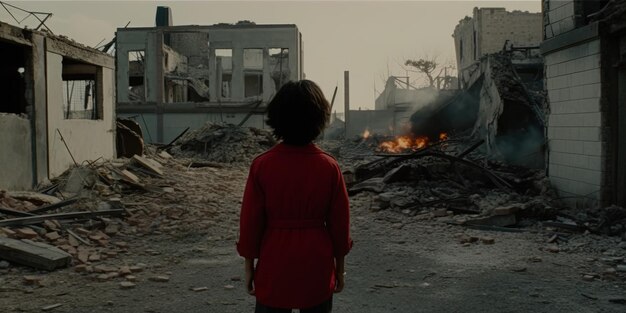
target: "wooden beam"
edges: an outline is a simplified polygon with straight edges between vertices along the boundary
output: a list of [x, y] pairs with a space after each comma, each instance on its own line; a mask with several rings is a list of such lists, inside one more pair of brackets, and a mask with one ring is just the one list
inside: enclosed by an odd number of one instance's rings
[[21, 217], [29, 216], [33, 216], [34, 214], [26, 212], [18, 211], [6, 208], [0, 207], [0, 213], [8, 215], [17, 216], [23, 216]]
[[156, 174], [160, 176], [163, 176], [164, 174], [162, 170], [156, 166], [157, 165], [153, 163], [149, 160], [143, 157], [138, 155], [134, 155], [133, 158], [134, 161], [143, 167]]
[[35, 213], [37, 214], [42, 213], [58, 208], [72, 204], [78, 201], [81, 198], [69, 198], [71, 199], [63, 200], [63, 201], [47, 205], [45, 205], [29, 211], [28, 213]]
[[120, 215], [124, 214], [125, 210], [123, 209], [111, 209], [113, 210], [92, 211], [94, 212], [87, 211], [81, 212], [61, 213], [23, 217], [11, 219], [0, 220], [0, 226], [17, 226], [32, 225], [41, 223], [46, 220], [50, 220], [54, 219], [59, 220], [67, 219], [86, 218], [91, 218], [100, 216], [113, 215]]

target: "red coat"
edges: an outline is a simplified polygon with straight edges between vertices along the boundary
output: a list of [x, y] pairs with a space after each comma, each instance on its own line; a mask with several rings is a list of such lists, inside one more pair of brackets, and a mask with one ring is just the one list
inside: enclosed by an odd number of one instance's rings
[[254, 279], [257, 301], [267, 306], [281, 308], [308, 308], [319, 304], [331, 298], [335, 283], [334, 257], [347, 255], [353, 243], [349, 235], [349, 202], [342, 174], [335, 160], [313, 144], [302, 146], [279, 144], [257, 158], [252, 163], [244, 194], [240, 219], [240, 232], [237, 250], [243, 258], [258, 258]]

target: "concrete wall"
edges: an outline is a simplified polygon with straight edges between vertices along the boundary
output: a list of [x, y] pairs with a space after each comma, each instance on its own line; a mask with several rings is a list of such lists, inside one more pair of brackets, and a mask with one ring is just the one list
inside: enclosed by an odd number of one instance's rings
[[31, 137], [31, 121], [25, 117], [21, 117], [15, 114], [0, 113], [0, 145], [1, 149], [0, 158], [0, 188], [10, 190], [19, 190], [30, 189], [33, 184], [33, 173]]
[[[285, 48], [289, 50], [289, 56], [283, 68], [288, 76], [283, 82], [303, 78], [302, 67], [300, 33], [295, 25], [215, 26], [177, 26], [165, 28], [145, 28], [117, 29], [117, 89], [118, 115], [123, 116], [131, 116], [144, 117], [145, 121], [136, 119], [144, 130], [149, 130], [143, 138], [148, 142], [167, 143], [186, 128], [196, 129], [206, 122], [223, 122], [237, 124], [244, 119], [249, 111], [255, 111], [255, 115], [249, 118], [245, 125], [259, 128], [265, 127], [262, 109], [241, 105], [257, 100], [267, 103], [277, 90], [271, 73], [276, 73], [276, 62], [270, 61], [269, 50], [275, 48]], [[160, 60], [161, 48], [169, 40], [168, 46], [182, 56], [187, 58], [188, 72], [195, 78], [204, 83], [208, 81], [209, 93], [209, 101], [180, 103], [164, 105], [163, 88], [163, 73], [164, 65]], [[128, 103], [128, 52], [142, 50], [145, 54], [145, 62], [144, 83], [146, 87], [146, 102]], [[244, 49], [263, 49], [263, 67], [254, 71], [262, 74], [263, 95], [246, 98], [244, 94], [245, 81], [244, 68]], [[216, 49], [232, 49], [231, 65], [230, 97], [222, 97], [221, 74], [216, 63]]]
[[563, 196], [575, 196], [570, 202], [574, 205], [587, 206], [597, 204], [605, 181], [606, 143], [603, 134], [603, 123], [606, 113], [601, 104], [602, 88], [600, 39], [596, 39], [578, 44], [545, 55], [546, 73], [546, 83], [551, 110], [548, 120], [549, 161], [548, 170], [551, 181]]
[[575, 4], [576, 0], [551, 0], [549, 1], [544, 1], [544, 23], [546, 24], [545, 31], [545, 40], [561, 34], [575, 29], [576, 25], [576, 19]]
[[518, 11], [510, 12], [503, 10], [494, 10], [487, 8], [479, 11], [481, 22], [479, 31], [481, 44], [479, 54], [483, 55], [496, 52], [501, 51], [507, 39], [513, 46], [536, 46], [540, 44], [542, 40], [543, 21], [541, 13], [531, 13]]
[[[224, 28], [208, 26], [187, 26], [159, 30], [151, 28], [118, 29], [116, 45], [117, 53], [117, 102], [128, 102], [128, 51], [144, 50], [146, 59], [145, 74], [146, 80], [158, 74], [156, 68], [158, 64], [155, 51], [158, 42], [156, 38], [161, 30], [167, 35], [170, 29], [170, 47], [182, 55], [187, 57], [190, 71], [196, 74], [207, 75], [199, 78], [209, 80], [210, 96], [210, 101], [216, 101], [222, 84], [218, 84], [218, 75], [216, 67], [215, 49], [233, 49], [232, 54], [233, 67], [231, 85], [231, 98], [224, 102], [225, 106], [230, 101], [244, 101], [243, 49], [264, 49], [263, 88], [264, 92], [262, 99], [266, 101], [272, 97], [276, 89], [272, 84], [271, 75], [272, 70], [269, 65], [268, 56], [268, 50], [274, 48], [289, 48], [289, 60], [285, 67], [289, 69], [289, 80], [297, 80], [303, 77], [301, 70], [299, 31], [295, 26], [275, 27], [258, 27]], [[147, 101], [157, 101], [153, 93], [159, 90], [151, 82], [146, 82], [147, 90]]]
[[[146, 49], [148, 42], [148, 32], [122, 32], [118, 31], [116, 35], [116, 82], [117, 88], [116, 93], [118, 102], [123, 101], [129, 101], [129, 94], [128, 90], [129, 82], [129, 61], [128, 54], [132, 51], [144, 51], [145, 60], [144, 69], [144, 84], [146, 87], [150, 86], [149, 80], [157, 74], [154, 71], [154, 66], [149, 66], [147, 65], [155, 62], [155, 51]], [[147, 99], [148, 95], [154, 97], [154, 91], [148, 92], [146, 89], [146, 101], [154, 101], [154, 99]]]
[[[466, 68], [479, 58], [484, 55], [501, 51], [506, 41], [515, 46], [536, 46], [541, 43], [543, 36], [543, 17], [541, 13], [533, 13], [517, 11], [508, 12], [503, 8], [475, 8], [473, 12], [473, 17], [462, 19], [455, 28], [453, 35], [455, 41], [455, 45], [457, 62], [457, 68], [461, 71]], [[461, 41], [463, 50], [463, 57], [461, 60]]]
[[99, 158], [108, 159], [115, 158], [115, 128], [114, 95], [114, 69], [103, 67], [101, 72], [102, 100], [103, 115], [101, 120], [72, 119], [64, 120], [62, 94], [63, 90], [62, 77], [62, 66], [63, 56], [47, 51], [47, 94], [48, 138], [49, 176], [54, 177], [61, 174], [74, 164], [70, 155], [65, 147], [57, 130], [61, 133], [68, 145], [75, 159], [79, 164], [87, 160], [92, 161]]

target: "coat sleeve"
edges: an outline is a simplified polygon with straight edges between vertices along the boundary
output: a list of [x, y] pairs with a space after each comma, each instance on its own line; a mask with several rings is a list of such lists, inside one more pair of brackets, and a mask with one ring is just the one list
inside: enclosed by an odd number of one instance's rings
[[333, 246], [333, 252], [335, 257], [345, 256], [352, 249], [353, 242], [350, 236], [350, 223], [349, 200], [343, 176], [338, 166], [335, 164], [336, 172], [336, 179], [334, 187], [334, 190], [327, 222]]
[[260, 253], [260, 245], [265, 228], [264, 196], [258, 182], [256, 173], [258, 168], [253, 164], [250, 170], [245, 189], [240, 214], [240, 220], [239, 239], [237, 243], [237, 250], [240, 256], [247, 258], [258, 258]]

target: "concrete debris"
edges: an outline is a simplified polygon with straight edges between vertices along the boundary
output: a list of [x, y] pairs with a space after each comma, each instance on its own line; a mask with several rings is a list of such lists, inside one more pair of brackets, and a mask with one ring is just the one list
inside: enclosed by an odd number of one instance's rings
[[276, 143], [270, 131], [261, 129], [245, 127], [239, 127], [229, 124], [220, 124], [208, 123], [196, 130], [189, 132], [180, 138], [169, 151], [176, 156], [225, 163], [233, 163], [250, 162], [256, 155], [261, 154]]
[[21, 264], [44, 270], [53, 270], [59, 268], [67, 267], [70, 265], [72, 257], [71, 255], [53, 246], [40, 242], [35, 242], [27, 240], [19, 240], [8, 238], [0, 238], [0, 254], [2, 258], [17, 264]]
[[[11, 201], [19, 200], [17, 201], [29, 202], [34, 205], [38, 205], [53, 204], [61, 201], [59, 198], [52, 196], [36, 192], [26, 191], [0, 191], [0, 198], [4, 197], [4, 198], [8, 197], [14, 199]], [[7, 206], [12, 207], [11, 204]], [[10, 201], [12, 200], [4, 200], [6, 201]]]
[[54, 304], [42, 307], [42, 311], [50, 311], [63, 305], [64, 304], [59, 303], [55, 303], [57, 304]]
[[125, 281], [120, 283], [120, 288], [123, 289], [131, 289], [135, 287], [137, 285], [129, 281]]
[[[185, 216], [185, 209], [176, 204], [166, 207], [145, 198], [144, 194], [167, 195], [163, 200], [173, 204], [180, 203], [180, 195], [172, 186], [186, 175], [188, 160], [178, 160], [162, 150], [159, 154], [154, 147], [148, 147], [148, 155], [135, 156], [131, 159], [118, 159], [72, 168], [51, 182], [45, 193], [0, 191], [0, 207], [6, 207], [9, 211], [22, 212], [25, 216], [15, 217], [0, 213], [0, 239], [2, 243], [2, 251], [11, 251], [11, 256], [1, 258], [17, 264], [50, 270], [67, 266], [72, 262], [76, 265], [75, 272], [93, 272], [93, 265], [127, 252], [129, 248], [128, 243], [115, 239], [115, 236], [157, 231], [181, 231], [187, 228], [202, 229], [202, 211]], [[144, 270], [145, 265], [120, 268], [118, 275], [127, 275]], [[133, 210], [133, 203], [141, 203], [154, 206], [151, 210]], [[130, 209], [121, 201], [122, 195], [129, 196], [124, 202], [131, 203]], [[63, 201], [55, 196], [77, 196]], [[188, 219], [188, 223], [177, 224], [184, 219]], [[19, 241], [26, 238], [31, 241]], [[167, 187], [170, 191], [164, 192]]]
[[153, 276], [149, 278], [150, 281], [159, 282], [169, 282], [170, 278], [169, 276], [163, 275], [159, 275], [157, 276]]
[[354, 182], [349, 185], [349, 193], [353, 195], [363, 192], [373, 193], [372, 210], [392, 209], [410, 216], [427, 213], [436, 218], [447, 218], [454, 213], [457, 224], [500, 228], [505, 227], [517, 227], [520, 222], [530, 219], [547, 219], [557, 217], [560, 205], [552, 189], [540, 183], [545, 177], [544, 171], [514, 166], [490, 159], [480, 151], [475, 149], [479, 146], [466, 138], [452, 138], [428, 144], [409, 153], [385, 154], [368, 153], [367, 149], [376, 151], [376, 145], [362, 145], [356, 150], [339, 149], [340, 158], [362, 158], [363, 162], [357, 162], [351, 172], [355, 173]]

